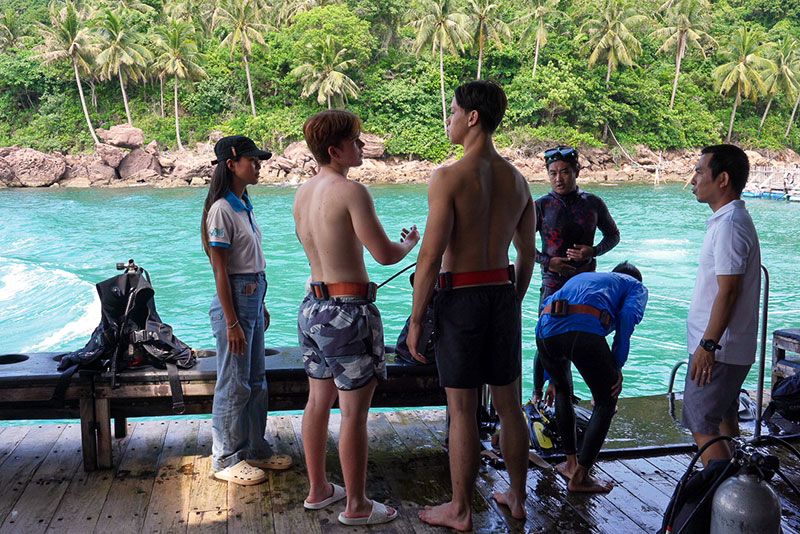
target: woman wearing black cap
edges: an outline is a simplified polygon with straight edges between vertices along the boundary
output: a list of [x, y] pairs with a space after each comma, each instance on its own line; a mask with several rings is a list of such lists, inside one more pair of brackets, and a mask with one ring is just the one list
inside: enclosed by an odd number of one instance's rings
[[251, 485], [266, 481], [265, 469], [287, 469], [292, 463], [290, 456], [273, 454], [270, 444], [264, 439], [267, 411], [267, 386], [265, 374], [265, 355], [264, 332], [269, 325], [269, 316], [263, 301], [266, 294], [265, 261], [261, 245], [262, 233], [256, 222], [246, 186], [257, 184], [261, 162], [272, 155], [268, 152], [259, 150], [251, 139], [239, 135], [222, 138], [215, 146], [216, 164], [203, 210], [202, 225], [202, 242], [212, 266], [217, 290], [209, 312], [217, 349], [217, 375], [212, 412], [212, 467], [215, 478], [243, 485]]

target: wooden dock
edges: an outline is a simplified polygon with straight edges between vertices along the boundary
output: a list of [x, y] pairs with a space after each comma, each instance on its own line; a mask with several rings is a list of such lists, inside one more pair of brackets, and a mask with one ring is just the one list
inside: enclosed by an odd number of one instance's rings
[[[320, 511], [305, 511], [301, 505], [307, 490], [300, 432], [301, 416], [269, 415], [268, 424], [276, 450], [294, 456], [296, 466], [284, 472], [269, 472], [267, 483], [246, 488], [210, 479], [211, 419], [128, 421], [127, 437], [114, 441], [114, 470], [83, 472], [79, 424], [52, 424], [3, 427], [0, 433], [0, 533], [185, 533], [234, 533], [245, 532], [284, 533], [412, 533], [446, 532], [418, 521], [416, 511], [424, 505], [435, 504], [449, 497], [449, 473], [446, 452], [443, 445], [445, 427], [443, 410], [372, 412], [369, 422], [370, 453], [367, 494], [400, 509], [400, 517], [392, 523], [371, 529], [340, 526], [336, 519], [344, 504]], [[507, 472], [482, 465], [474, 502], [476, 532], [653, 534], [661, 525], [661, 516], [676, 483], [690, 461], [689, 454], [658, 457], [601, 461], [598, 466], [600, 476], [614, 479], [618, 485], [607, 495], [567, 495], [565, 482], [552, 471], [530, 468], [528, 475], [528, 519], [523, 521], [514, 520], [490, 498], [494, 491], [508, 488]], [[782, 482], [777, 484], [784, 505], [784, 533], [800, 534], [800, 501]], [[342, 483], [341, 472], [335, 451], [338, 417], [332, 416], [327, 464], [332, 481]], [[800, 485], [800, 468], [797, 461], [782, 463], [788, 478]]]

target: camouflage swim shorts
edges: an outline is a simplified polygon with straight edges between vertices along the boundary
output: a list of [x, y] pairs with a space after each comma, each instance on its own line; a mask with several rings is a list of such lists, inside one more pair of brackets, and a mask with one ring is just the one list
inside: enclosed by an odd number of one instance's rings
[[336, 297], [325, 300], [312, 298], [309, 294], [301, 304], [298, 316], [298, 340], [302, 348], [305, 371], [309, 377], [317, 379], [333, 378], [337, 388], [341, 390], [355, 390], [367, 385], [374, 376], [381, 380], [386, 380], [386, 368], [383, 329], [381, 318], [376, 306], [362, 298]]

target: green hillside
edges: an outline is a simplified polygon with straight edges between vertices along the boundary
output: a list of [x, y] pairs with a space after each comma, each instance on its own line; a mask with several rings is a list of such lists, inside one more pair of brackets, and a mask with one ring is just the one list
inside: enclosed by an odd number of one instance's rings
[[[180, 139], [185, 146], [206, 139], [212, 130], [247, 134], [278, 150], [300, 137], [305, 117], [325, 107], [345, 107], [363, 116], [366, 130], [388, 137], [387, 150], [392, 155], [441, 160], [451, 149], [444, 135], [442, 85], [447, 106], [456, 85], [478, 77], [495, 81], [506, 89], [510, 105], [499, 135], [499, 144], [535, 148], [554, 143], [623, 146], [643, 144], [659, 150], [694, 147], [726, 139], [730, 128], [732, 142], [758, 149], [800, 148], [800, 118], [792, 116], [800, 96], [800, 5], [794, 0], [644, 0], [632, 3], [621, 0], [272, 0], [121, 0], [89, 0], [76, 3], [6, 0], [0, 1], [0, 146], [15, 144], [50, 151], [89, 151], [94, 144], [76, 83], [77, 70], [93, 129], [121, 123], [129, 120], [164, 147], [179, 148], [175, 117], [176, 89]], [[676, 80], [677, 49], [685, 49]]]

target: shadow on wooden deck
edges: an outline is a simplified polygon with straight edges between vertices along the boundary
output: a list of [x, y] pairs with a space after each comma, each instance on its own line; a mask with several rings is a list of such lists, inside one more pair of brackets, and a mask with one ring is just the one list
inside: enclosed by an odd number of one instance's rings
[[[369, 423], [370, 457], [368, 469], [368, 495], [398, 508], [401, 516], [394, 522], [371, 528], [340, 526], [336, 519], [344, 504], [319, 511], [305, 511], [301, 505], [307, 491], [300, 430], [301, 416], [269, 416], [268, 425], [276, 451], [293, 455], [296, 467], [283, 472], [270, 472], [266, 484], [242, 488], [210, 479], [211, 424], [209, 419], [128, 422], [128, 437], [114, 442], [115, 470], [86, 473], [82, 470], [79, 425], [41, 425], [4, 427], [0, 432], [0, 532], [33, 534], [46, 532], [105, 533], [205, 532], [326, 533], [345, 532], [426, 533], [447, 531], [421, 523], [416, 516], [417, 509], [449, 498], [449, 470], [444, 441], [444, 413], [441, 409], [371, 413]], [[598, 466], [600, 477], [613, 478], [618, 485], [607, 495], [567, 495], [564, 481], [552, 471], [530, 468], [528, 475], [527, 521], [514, 520], [491, 499], [492, 492], [508, 488], [507, 472], [482, 465], [474, 501], [475, 532], [586, 533], [654, 533], [660, 526], [662, 513], [676, 483], [690, 461], [689, 454], [649, 458], [602, 461]], [[784, 532], [800, 534], [800, 502], [783, 483], [777, 484], [784, 506]], [[334, 445], [340, 421], [332, 414], [327, 466], [333, 482], [343, 483]], [[800, 483], [799, 463], [782, 456], [785, 473], [796, 483]]]

